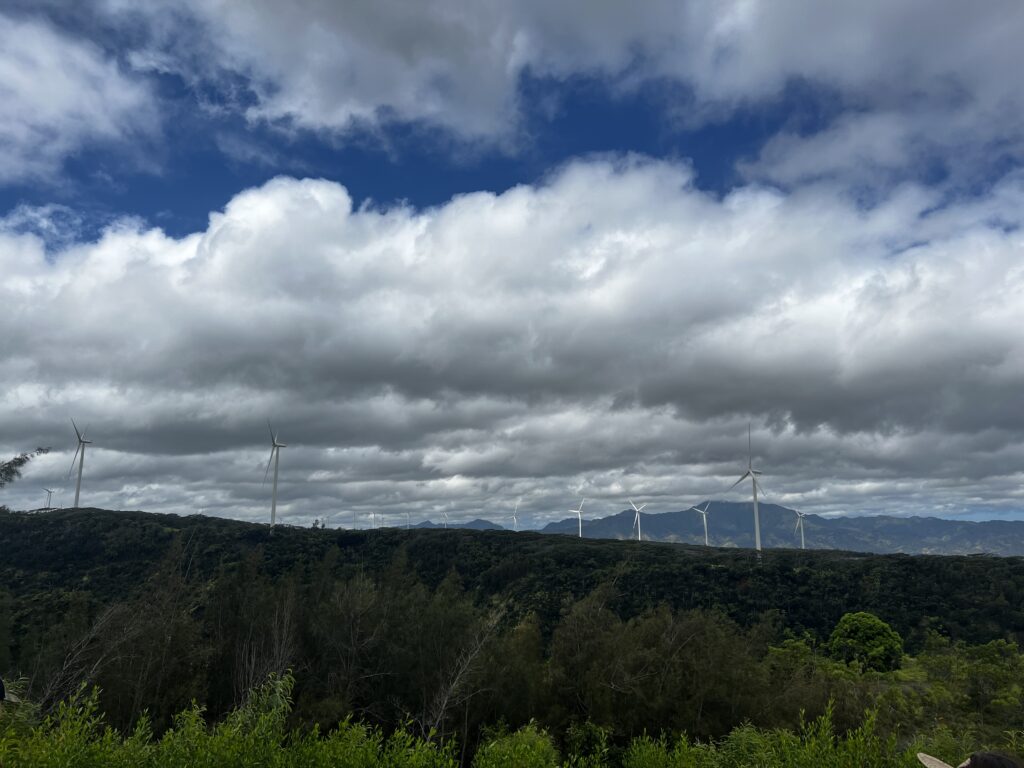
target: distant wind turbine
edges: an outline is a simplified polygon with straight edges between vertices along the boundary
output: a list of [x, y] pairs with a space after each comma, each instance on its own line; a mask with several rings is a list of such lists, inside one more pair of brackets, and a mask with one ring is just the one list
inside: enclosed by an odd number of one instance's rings
[[708, 527], [707, 518], [708, 510], [710, 506], [710, 500], [704, 504], [704, 510], [694, 506], [690, 509], [697, 512], [702, 516], [703, 522], [704, 532], [705, 546], [709, 546]]
[[569, 511], [577, 515], [578, 519], [578, 527], [579, 537], [582, 538], [582, 509], [585, 499], [581, 498], [580, 506], [576, 509], [570, 509]]
[[520, 501], [521, 500], [517, 499], [514, 508], [512, 515], [513, 525], [513, 530], [518, 533], [518, 519], [517, 514]]
[[275, 432], [268, 421], [268, 426], [272, 440], [272, 447], [263, 482], [265, 484], [270, 468], [271, 462], [273, 462], [274, 470], [272, 496], [271, 521], [272, 529], [276, 523], [276, 510], [277, 496], [278, 476], [280, 449], [288, 446], [278, 441], [278, 433]]
[[647, 505], [643, 503], [639, 508], [629, 499], [631, 505], [635, 512], [635, 516], [634, 525], [637, 531], [637, 540], [642, 542], [640, 513]]
[[52, 495], [54, 492], [54, 490], [46, 488], [43, 488], [47, 495], [46, 500], [46, 504], [45, 509], [52, 509], [51, 505]]
[[448, 513], [445, 509], [443, 512], [443, 525], [444, 529], [448, 529]]
[[406, 511], [407, 525], [407, 529], [408, 531], [411, 527], [411, 515], [409, 510]]
[[759, 483], [757, 478], [764, 473], [752, 467], [752, 457], [750, 425], [748, 422], [748, 470], [731, 486], [729, 490], [733, 489], [749, 477], [752, 483], [753, 507], [755, 530], [755, 548], [759, 554], [761, 551], [761, 540], [759, 520], [758, 495]]
[[79, 432], [78, 428], [73, 419], [71, 419], [77, 437], [78, 445], [69, 470], [68, 476], [70, 477], [74, 469], [75, 461], [78, 458], [78, 471], [76, 488], [74, 506], [76, 510], [79, 506], [80, 493], [84, 461], [85, 446], [93, 442], [85, 439], [85, 431]]
[[804, 533], [804, 520], [806, 513], [794, 510], [797, 517], [794, 533], [798, 530], [800, 531], [801, 549], [806, 549]]

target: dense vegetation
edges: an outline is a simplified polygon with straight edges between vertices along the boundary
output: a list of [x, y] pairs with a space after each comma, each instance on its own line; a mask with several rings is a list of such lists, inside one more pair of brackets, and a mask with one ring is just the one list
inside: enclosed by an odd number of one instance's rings
[[[84, 728], [101, 749], [141, 750], [138, 764], [198, 739], [228, 739], [240, 717], [250, 724], [267, 696], [278, 702], [268, 743], [313, 756], [285, 764], [331, 764], [335, 741], [363, 737], [379, 757], [396, 738], [426, 755], [418, 764], [501, 764], [503, 750], [552, 748], [566, 758], [605, 751], [612, 765], [716, 765], [743, 749], [793, 756], [815, 740], [798, 736], [802, 718], [817, 719], [831, 709], [826, 727], [844, 734], [861, 726], [867, 710], [875, 746], [895, 761], [912, 739], [926, 740], [958, 760], [974, 746], [999, 746], [1019, 751], [1024, 710], [1024, 561], [1012, 558], [871, 556], [795, 551], [767, 552], [759, 562], [751, 552], [488, 531], [334, 531], [261, 527], [226, 520], [83, 510], [32, 515], [1, 513], [0, 670], [50, 719], [33, 729], [8, 725], [7, 744], [44, 745], [64, 728]], [[271, 696], [263, 681], [291, 670], [295, 687]], [[95, 721], [100, 712], [110, 725], [129, 737], [105, 736]], [[91, 726], [62, 725], [69, 718], [88, 716]], [[98, 686], [95, 700], [80, 687]]]
[[[95, 693], [82, 689], [41, 723], [32, 724], [32, 714], [0, 707], [0, 764], [8, 768], [110, 768], [246, 767], [255, 765], [285, 768], [454, 768], [458, 765], [457, 742], [437, 740], [435, 733], [420, 738], [399, 727], [386, 736], [380, 730], [346, 720], [327, 731], [289, 728], [292, 678], [273, 678], [250, 693], [244, 704], [211, 728], [205, 721], [203, 710], [195, 705], [175, 716], [173, 726], [155, 739], [148, 721], [143, 717], [129, 734], [119, 734], [104, 723]], [[620, 748], [608, 742], [608, 730], [589, 724], [571, 729], [561, 750], [549, 734], [532, 722], [513, 732], [501, 728], [489, 733], [470, 762], [474, 768], [701, 768], [730, 768], [747, 765], [772, 768], [918, 768], [914, 753], [921, 748], [955, 763], [964, 746], [951, 738], [916, 740], [901, 746], [895, 737], [880, 734], [871, 713], [860, 726], [837, 735], [829, 711], [794, 731], [740, 726], [718, 741], [694, 741], [685, 736], [672, 739], [643, 734]]]

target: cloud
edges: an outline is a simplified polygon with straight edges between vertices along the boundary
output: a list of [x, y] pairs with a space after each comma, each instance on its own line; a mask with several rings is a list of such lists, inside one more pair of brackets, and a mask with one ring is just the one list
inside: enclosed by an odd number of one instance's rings
[[64, 34], [42, 20], [10, 17], [0, 13], [0, 183], [50, 181], [59, 173], [65, 160], [86, 148], [106, 144], [130, 142], [157, 131], [157, 110], [153, 96], [145, 85], [128, 76], [100, 49], [87, 41]]
[[1024, 99], [1011, 74], [1024, 68], [1020, 34], [1024, 27], [1024, 8], [1012, 0], [969, 6], [953, 1], [881, 0], [836, 6], [807, 0], [690, 0], [684, 3], [655, 0], [629, 5], [575, 0], [563, 3], [431, 0], [414, 3], [324, 3], [319, 1], [223, 3], [207, 0], [139, 5], [110, 0], [103, 4], [110, 18], [146, 24], [150, 33], [129, 55], [141, 70], [181, 74], [209, 108], [242, 110], [252, 120], [344, 137], [352, 131], [385, 130], [392, 121], [438, 126], [461, 140], [521, 148], [522, 116], [532, 108], [520, 88], [525, 76], [565, 84], [580, 76], [603, 82], [613, 91], [650, 86], [670, 103], [669, 115], [683, 127], [726, 121], [739, 110], [764, 110], [785, 114], [794, 106], [790, 89], [799, 88], [799, 99], [821, 107], [816, 119], [786, 121], [780, 135], [746, 169], [749, 178], [784, 183], [854, 174], [861, 184], [865, 169], [923, 177], [937, 172], [991, 174], [1008, 156], [1020, 160]]
[[573, 162], [536, 185], [460, 196], [432, 209], [354, 207], [345, 187], [325, 180], [280, 178], [236, 195], [201, 231], [178, 239], [130, 220], [109, 227], [97, 241], [73, 243], [50, 255], [37, 233], [0, 226], [0, 297], [7, 323], [0, 341], [0, 453], [42, 444], [69, 449], [37, 460], [4, 502], [34, 506], [33, 485], [58, 483], [71, 458], [70, 415], [97, 441], [86, 470], [83, 503], [264, 518], [267, 418], [290, 446], [282, 454], [282, 508], [287, 521], [383, 509], [396, 516], [482, 515], [519, 496], [535, 521], [554, 516], [578, 493], [595, 500], [592, 514], [616, 511], [630, 495], [669, 510], [724, 491], [743, 462], [748, 418], [770, 498], [814, 511], [962, 511], [1020, 507], [1023, 418], [1016, 405], [1024, 378], [1024, 271], [1020, 267], [1024, 176], [1011, 174], [985, 196], [952, 204], [924, 186], [902, 185], [869, 210], [852, 201], [841, 186], [822, 183], [787, 193], [751, 185], [718, 199], [696, 189], [688, 165], [623, 156]]

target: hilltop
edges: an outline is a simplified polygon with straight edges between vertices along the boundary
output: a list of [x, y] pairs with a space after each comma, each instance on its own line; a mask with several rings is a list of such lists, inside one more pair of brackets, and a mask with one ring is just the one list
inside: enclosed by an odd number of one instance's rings
[[[548, 625], [558, 618], [567, 599], [580, 599], [600, 584], [615, 583], [617, 612], [626, 617], [664, 601], [675, 609], [716, 608], [746, 626], [768, 611], [778, 611], [791, 628], [824, 637], [847, 610], [868, 610], [885, 618], [913, 643], [921, 640], [925, 625], [975, 643], [1008, 636], [1024, 638], [1024, 559], [1015, 557], [878, 555], [837, 551], [768, 549], [759, 562], [751, 550], [653, 542], [618, 541], [500, 530], [426, 529], [329, 530], [279, 526], [272, 533], [267, 526], [220, 518], [84, 509], [31, 514], [0, 512], [0, 539], [4, 544], [0, 583], [31, 612], [54, 609], [72, 592], [102, 604], [126, 598], [155, 573], [169, 553], [187, 546], [192, 577], [207, 580], [238, 569], [254, 557], [258, 570], [275, 580], [329, 559], [335, 576], [385, 573], [396, 560], [432, 589], [453, 573], [477, 601], [505, 600], [518, 615], [532, 610]], [[670, 515], [650, 515], [652, 535], [659, 535], [654, 521], [675, 519]]]

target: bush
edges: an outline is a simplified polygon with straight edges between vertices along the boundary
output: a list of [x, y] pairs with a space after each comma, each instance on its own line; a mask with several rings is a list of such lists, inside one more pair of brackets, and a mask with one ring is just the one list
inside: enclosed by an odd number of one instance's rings
[[473, 768], [559, 768], [559, 755], [550, 736], [531, 723], [511, 734], [498, 736], [480, 748], [473, 762]]

